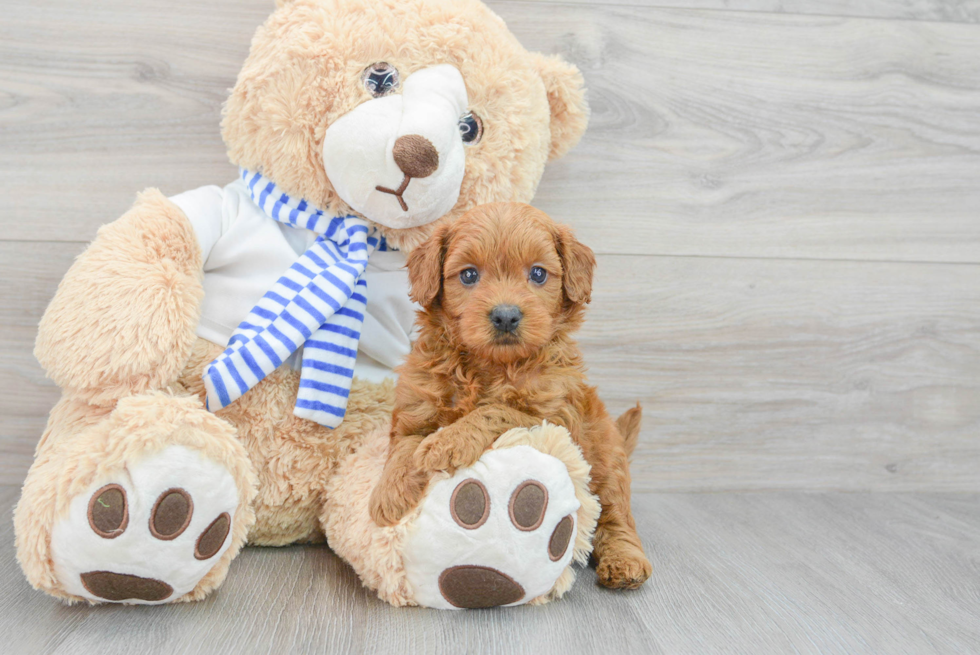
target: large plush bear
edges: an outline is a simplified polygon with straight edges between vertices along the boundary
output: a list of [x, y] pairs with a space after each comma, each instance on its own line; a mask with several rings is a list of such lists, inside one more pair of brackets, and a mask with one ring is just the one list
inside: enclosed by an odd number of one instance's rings
[[[561, 427], [510, 431], [472, 467], [433, 479], [426, 502], [397, 526], [379, 529], [368, 517], [367, 502], [384, 462], [392, 403], [393, 369], [409, 350], [415, 309], [409, 299], [405, 255], [441, 221], [450, 221], [478, 203], [531, 200], [547, 161], [559, 157], [578, 141], [588, 120], [581, 75], [562, 59], [525, 51], [499, 18], [476, 0], [298, 0], [281, 3], [255, 36], [225, 109], [221, 128], [230, 159], [243, 172], [225, 187], [207, 186], [169, 198], [154, 188], [143, 191], [127, 214], [104, 227], [67, 273], [40, 324], [35, 356], [63, 391], [39, 444], [15, 514], [17, 556], [31, 584], [65, 601], [157, 603], [201, 599], [220, 584], [244, 543], [271, 546], [328, 541], [384, 599], [395, 604], [472, 607], [548, 600], [571, 584], [570, 563], [586, 559], [599, 506], [588, 490], [588, 467]], [[263, 328], [270, 350], [247, 321], [260, 321], [270, 300], [301, 304], [304, 296], [282, 299], [312, 260], [335, 272], [352, 268], [351, 285], [329, 320], [309, 307], [298, 348], [271, 323]], [[306, 293], [332, 293], [319, 274]]]

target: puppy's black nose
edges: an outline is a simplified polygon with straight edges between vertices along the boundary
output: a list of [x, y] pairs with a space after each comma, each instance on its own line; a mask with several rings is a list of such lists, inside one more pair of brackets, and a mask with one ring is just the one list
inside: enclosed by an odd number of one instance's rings
[[490, 320], [496, 330], [507, 333], [512, 332], [516, 330], [523, 316], [521, 310], [515, 305], [501, 305], [494, 307], [490, 313]]

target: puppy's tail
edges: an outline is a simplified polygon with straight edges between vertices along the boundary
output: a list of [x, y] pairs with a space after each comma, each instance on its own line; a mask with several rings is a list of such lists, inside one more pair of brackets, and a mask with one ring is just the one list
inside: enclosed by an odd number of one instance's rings
[[624, 445], [628, 456], [631, 456], [638, 442], [641, 427], [642, 409], [638, 402], [637, 405], [623, 413], [616, 421], [616, 425], [624, 440]]

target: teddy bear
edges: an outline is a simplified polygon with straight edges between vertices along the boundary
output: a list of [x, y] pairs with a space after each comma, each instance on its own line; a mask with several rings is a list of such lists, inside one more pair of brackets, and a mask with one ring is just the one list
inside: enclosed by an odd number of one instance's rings
[[141, 192], [129, 212], [103, 227], [66, 274], [39, 325], [35, 356], [63, 393], [49, 417], [15, 512], [17, 558], [31, 585], [67, 602], [162, 603], [202, 599], [221, 584], [241, 547], [327, 542], [381, 598], [393, 604], [454, 608], [542, 602], [561, 595], [572, 583], [571, 563], [587, 560], [599, 506], [588, 490], [588, 466], [564, 429], [551, 425], [509, 431], [471, 467], [435, 476], [422, 503], [397, 526], [379, 528], [369, 518], [366, 505], [387, 453], [395, 367], [410, 349], [415, 308], [409, 299], [405, 256], [435, 228], [483, 202], [531, 200], [546, 164], [569, 150], [582, 136], [588, 117], [581, 74], [561, 58], [526, 51], [496, 15], [477, 0], [282, 0], [258, 32], [223, 110], [221, 133], [239, 177], [224, 187], [207, 186], [170, 197], [153, 188]]

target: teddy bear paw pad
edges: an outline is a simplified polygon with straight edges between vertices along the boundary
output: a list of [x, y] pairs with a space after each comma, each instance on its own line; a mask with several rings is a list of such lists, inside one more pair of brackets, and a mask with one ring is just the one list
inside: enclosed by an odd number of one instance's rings
[[526, 445], [487, 451], [477, 463], [433, 484], [430, 488], [417, 517], [410, 525], [403, 552], [406, 574], [413, 588], [415, 601], [422, 606], [447, 609], [482, 608], [525, 603], [550, 591], [561, 574], [571, 562], [573, 551], [570, 545], [575, 533], [579, 504], [568, 470], [560, 460]]
[[68, 515], [53, 526], [51, 537], [51, 552], [59, 582], [67, 592], [96, 602], [159, 603], [175, 600], [193, 590], [229, 547], [232, 523], [239, 500], [238, 490], [230, 473], [222, 466], [206, 458], [197, 451], [183, 446], [171, 446], [157, 453], [145, 456], [113, 474], [109, 480], [98, 480], [71, 500]]

